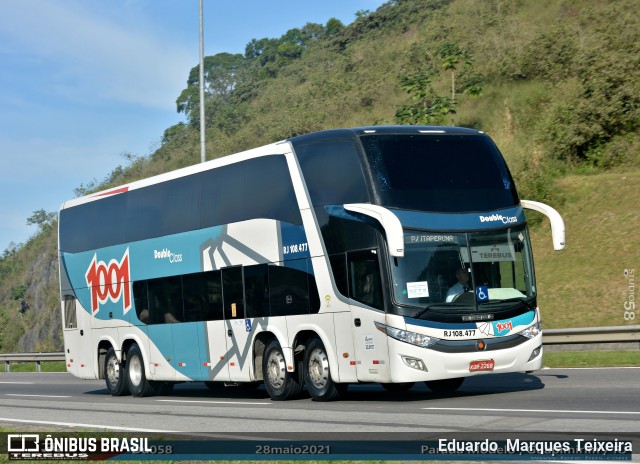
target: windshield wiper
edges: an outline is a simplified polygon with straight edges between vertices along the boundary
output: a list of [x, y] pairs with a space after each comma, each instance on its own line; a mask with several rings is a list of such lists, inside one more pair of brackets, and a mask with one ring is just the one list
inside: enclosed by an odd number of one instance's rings
[[433, 303], [429, 304], [424, 308], [417, 313], [412, 316], [414, 318], [418, 318], [424, 314], [428, 311], [434, 308], [439, 306], [447, 308], [456, 307], [466, 307], [470, 305], [464, 304], [459, 304], [453, 303], [441, 302], [439, 303]]
[[479, 302], [478, 305], [486, 305], [495, 303], [498, 304], [514, 302], [520, 302], [524, 304], [527, 308], [531, 310], [535, 310], [535, 306], [529, 301], [528, 301], [526, 297], [513, 297], [515, 298], [499, 299], [495, 299]]

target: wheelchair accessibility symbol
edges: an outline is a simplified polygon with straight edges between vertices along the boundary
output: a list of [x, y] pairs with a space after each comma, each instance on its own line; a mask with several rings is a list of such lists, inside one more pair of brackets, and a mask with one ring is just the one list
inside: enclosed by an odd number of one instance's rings
[[480, 301], [485, 301], [489, 299], [488, 291], [488, 287], [486, 286], [480, 286], [476, 287], [476, 292], [477, 300]]
[[246, 331], [249, 332], [250, 332], [252, 328], [252, 324], [250, 319], [245, 319], [245, 323]]

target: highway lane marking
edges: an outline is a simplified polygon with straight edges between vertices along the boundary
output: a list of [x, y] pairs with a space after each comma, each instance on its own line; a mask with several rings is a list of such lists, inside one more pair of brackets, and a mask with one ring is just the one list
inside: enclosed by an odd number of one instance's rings
[[47, 395], [27, 394], [5, 394], [4, 396], [25, 397], [30, 397], [51, 398], [70, 398], [73, 396], [53, 395]]
[[199, 400], [176, 400], [164, 399], [160, 399], [155, 401], [164, 402], [187, 403], [195, 403], [214, 404], [237, 405], [270, 405], [273, 403], [259, 402], [243, 402], [221, 401]]
[[78, 427], [85, 428], [89, 428], [105, 430], [124, 431], [140, 432], [159, 433], [179, 433], [179, 431], [171, 430], [164, 430], [128, 427], [103, 425], [99, 424], [74, 423], [51, 421], [25, 420], [21, 419], [7, 418], [0, 417], [0, 422], [7, 422], [24, 423], [46, 425], [54, 425], [74, 428]]
[[486, 408], [456, 408], [434, 407], [421, 408], [425, 410], [459, 411], [460, 411], [505, 412], [543, 412], [545, 413], [550, 412], [565, 413], [588, 414], [610, 414], [633, 415], [640, 415], [640, 411], [595, 411], [573, 410], [559, 410], [537, 409], [508, 409]]

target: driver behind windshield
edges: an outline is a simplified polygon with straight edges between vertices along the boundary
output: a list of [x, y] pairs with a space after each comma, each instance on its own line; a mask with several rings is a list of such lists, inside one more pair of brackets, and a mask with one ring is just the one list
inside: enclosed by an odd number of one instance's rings
[[446, 302], [451, 302], [455, 296], [470, 290], [469, 280], [470, 278], [468, 270], [464, 268], [457, 269], [455, 274], [457, 281], [454, 285], [450, 287], [447, 293]]

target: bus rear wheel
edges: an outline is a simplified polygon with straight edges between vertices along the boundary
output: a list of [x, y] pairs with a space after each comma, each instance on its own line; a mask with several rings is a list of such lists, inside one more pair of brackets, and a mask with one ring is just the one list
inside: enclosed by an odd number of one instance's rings
[[146, 379], [143, 356], [140, 349], [137, 344], [132, 344], [127, 352], [126, 377], [129, 390], [134, 397], [140, 397], [151, 396], [156, 393], [155, 385]]
[[315, 401], [332, 401], [340, 398], [346, 390], [346, 385], [336, 383], [332, 380], [327, 353], [323, 343], [317, 338], [312, 338], [305, 348], [305, 360], [304, 364], [305, 378], [305, 382], [310, 395]]
[[438, 380], [430, 381], [425, 381], [426, 386], [432, 391], [436, 393], [445, 393], [452, 392], [456, 390], [461, 386], [465, 379], [464, 376], [460, 378], [455, 378]]
[[104, 376], [107, 388], [109, 392], [112, 396], [122, 396], [129, 393], [125, 375], [125, 365], [118, 362], [115, 350], [111, 346], [106, 354], [104, 368]]
[[279, 401], [286, 400], [295, 396], [299, 395], [302, 389], [302, 383], [299, 381], [297, 373], [288, 372], [285, 358], [281, 346], [277, 340], [272, 340], [266, 347], [263, 358], [263, 376], [265, 388], [271, 399]]

